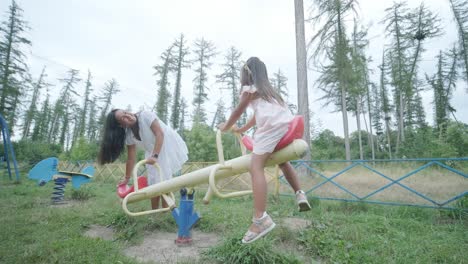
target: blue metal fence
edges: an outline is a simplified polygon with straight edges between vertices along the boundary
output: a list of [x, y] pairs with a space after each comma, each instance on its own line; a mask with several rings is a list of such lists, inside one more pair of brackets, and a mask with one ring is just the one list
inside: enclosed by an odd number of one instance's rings
[[[459, 158], [404, 159], [382, 160], [314, 160], [310, 161], [300, 160], [292, 162], [297, 171], [307, 171], [306, 176], [301, 179], [303, 187], [309, 197], [327, 200], [335, 200], [353, 202], [361, 202], [390, 205], [402, 205], [435, 208], [468, 210], [464, 205], [454, 205], [459, 200], [468, 195], [468, 178], [467, 174], [468, 166], [468, 157]], [[380, 181], [380, 187], [373, 189], [369, 187], [359, 189], [369, 192], [360, 195], [356, 190], [350, 190], [354, 183], [344, 180], [345, 177], [349, 179], [357, 176], [364, 180], [355, 185], [359, 188], [366, 185], [365, 181]], [[401, 187], [405, 193], [400, 192], [392, 197], [376, 197], [385, 192], [391, 192], [391, 188], [396, 186]], [[393, 168], [403, 168], [409, 170], [399, 175], [391, 175], [387, 171]], [[368, 172], [366, 176], [352, 174], [355, 168]], [[446, 190], [438, 189], [437, 183], [448, 183]], [[333, 172], [328, 175], [324, 171], [324, 167], [335, 167]], [[431, 197], [431, 191], [426, 190], [428, 185], [433, 193], [435, 189], [439, 196], [445, 197]], [[432, 175], [436, 171], [443, 172], [446, 174], [436, 176]], [[423, 180], [413, 178], [423, 174], [423, 178], [432, 178]], [[285, 178], [281, 175], [280, 182], [287, 184]], [[313, 186], [304, 186], [306, 182], [312, 182]], [[334, 188], [334, 192], [327, 193], [325, 189], [329, 190]], [[410, 196], [416, 197], [417, 201], [407, 201], [414, 199]], [[291, 195], [291, 193], [280, 192], [284, 195]], [[411, 184], [405, 181], [414, 180]], [[384, 164], [388, 164], [385, 170]], [[344, 165], [344, 168], [336, 168]], [[432, 181], [437, 178], [437, 182]]]

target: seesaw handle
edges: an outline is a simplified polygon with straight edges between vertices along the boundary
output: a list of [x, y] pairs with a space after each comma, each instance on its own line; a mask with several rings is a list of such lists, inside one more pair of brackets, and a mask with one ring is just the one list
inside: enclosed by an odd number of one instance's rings
[[218, 164], [214, 166], [210, 172], [209, 178], [209, 182], [210, 190], [217, 196], [221, 198], [228, 198], [241, 196], [251, 194], [252, 192], [251, 190], [234, 192], [225, 194], [223, 194], [217, 189], [215, 180], [216, 172], [220, 169], [232, 169], [230, 168], [232, 167], [219, 164]]
[[[140, 161], [139, 161], [134, 167], [132, 171], [132, 175], [134, 184], [134, 190], [135, 192], [139, 190], [138, 181], [138, 168], [142, 165], [146, 163], [147, 161], [148, 160], [144, 159]], [[161, 169], [158, 163], [156, 163], [152, 165], [157, 168], [159, 177], [160, 177], [160, 181], [162, 180], [161, 177]]]
[[[138, 183], [138, 175], [137, 177], [139, 167], [148, 161], [144, 159], [136, 163], [132, 171], [132, 175], [134, 183], [134, 191], [126, 196], [122, 201], [122, 207], [125, 213], [131, 216], [138, 216], [169, 211], [175, 209], [175, 195], [171, 192], [167, 194], [163, 194], [161, 195], [168, 205], [168, 208], [163, 208], [150, 210], [139, 212], [130, 212], [127, 207], [128, 201], [129, 198], [135, 196], [146, 196], [145, 190], [139, 190]], [[161, 174], [161, 170], [160, 165], [156, 163], [153, 165], [157, 168], [160, 179], [162, 181]]]
[[150, 214], [155, 213], [159, 213], [166, 212], [172, 210], [176, 207], [175, 204], [175, 198], [173, 194], [174, 193], [170, 193], [170, 196], [166, 194], [162, 194], [162, 198], [167, 202], [168, 206], [167, 208], [154, 209], [145, 211], [137, 212], [130, 212], [127, 207], [127, 204], [128, 198], [132, 196], [145, 195], [144, 191], [139, 191], [141, 192], [133, 192], [129, 194], [123, 199], [122, 203], [122, 207], [124, 211], [127, 215], [134, 216], [138, 216]]

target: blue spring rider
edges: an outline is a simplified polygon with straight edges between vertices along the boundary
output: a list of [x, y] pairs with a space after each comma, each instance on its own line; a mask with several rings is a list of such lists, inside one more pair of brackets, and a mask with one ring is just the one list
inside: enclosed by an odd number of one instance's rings
[[38, 181], [38, 186], [43, 186], [49, 181], [53, 180], [55, 184], [54, 189], [52, 196], [52, 203], [57, 204], [64, 203], [64, 195], [66, 183], [70, 181], [72, 182], [72, 187], [77, 190], [82, 184], [90, 182], [94, 174], [94, 166], [88, 166], [81, 170], [81, 172], [58, 171], [57, 167], [58, 163], [58, 159], [56, 157], [52, 157], [43, 160], [38, 163], [29, 171], [28, 178]]
[[173, 208], [172, 213], [178, 227], [178, 236], [175, 242], [178, 245], [192, 244], [191, 228], [201, 219], [197, 212], [194, 212], [194, 189], [187, 190], [186, 188], [182, 188], [180, 191], [181, 196], [180, 200], [180, 204], [179, 208]]

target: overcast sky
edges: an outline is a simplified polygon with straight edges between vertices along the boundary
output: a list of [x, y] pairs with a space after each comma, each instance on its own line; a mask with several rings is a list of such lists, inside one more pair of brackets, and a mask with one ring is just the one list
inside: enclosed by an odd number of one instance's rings
[[[26, 35], [32, 42], [32, 47], [26, 52], [34, 79], [45, 65], [49, 83], [56, 84], [58, 79], [65, 77], [70, 68], [80, 70], [81, 78], [85, 80], [88, 69], [92, 72], [94, 89], [99, 90], [110, 78], [116, 78], [122, 90], [113, 101], [114, 107], [123, 108], [130, 104], [133, 110], [152, 107], [156, 101], [156, 79], [153, 66], [161, 62], [159, 56], [182, 32], [190, 45], [201, 37], [214, 43], [219, 55], [213, 60], [214, 64], [209, 72], [210, 101], [205, 105], [211, 120], [218, 98], [230, 96], [225, 90], [221, 93], [214, 76], [223, 70], [219, 67], [229, 47], [233, 46], [242, 52], [242, 61], [256, 55], [266, 63], [270, 76], [280, 68], [288, 78], [289, 101], [297, 105], [295, 47], [294, 1], [280, 0], [173, 0], [169, 1], [155, 0], [40, 0], [16, 0], [24, 11], [23, 15], [31, 29]], [[369, 28], [370, 43], [368, 53], [376, 63], [370, 65], [375, 71], [371, 75], [372, 80], [379, 80], [376, 64], [380, 63], [383, 45], [387, 43], [381, 22], [384, 16], [384, 9], [392, 5], [392, 1], [374, 0], [360, 0], [359, 10], [361, 22]], [[436, 67], [435, 55], [442, 49], [446, 49], [456, 42], [456, 30], [447, 0], [424, 0], [425, 4], [434, 12], [438, 12], [443, 22], [445, 34], [437, 39], [426, 43], [419, 74], [422, 78], [424, 73], [433, 74]], [[338, 135], [343, 136], [341, 114], [331, 113], [332, 109], [322, 107], [322, 102], [316, 100], [322, 95], [313, 83], [318, 74], [311, 69], [308, 73], [309, 84], [310, 106], [313, 112], [312, 123], [321, 123], [322, 129], [331, 129]], [[456, 116], [460, 121], [468, 123], [468, 110], [466, 84], [460, 81], [451, 102], [457, 111]], [[193, 86], [193, 68], [183, 71], [182, 95], [189, 103], [192, 112]], [[428, 91], [422, 94], [428, 120], [432, 125], [432, 92]], [[1, 21], [6, 19], [5, 13], [11, 1], [3, 0], [0, 4]], [[315, 32], [311, 26], [306, 24], [306, 40]], [[417, 7], [421, 0], [408, 0], [409, 7]], [[304, 0], [307, 18], [312, 1]], [[62, 86], [52, 86], [50, 93], [55, 96]], [[355, 119], [349, 115], [351, 131], [355, 130]], [[77, 88], [84, 92], [84, 83]]]

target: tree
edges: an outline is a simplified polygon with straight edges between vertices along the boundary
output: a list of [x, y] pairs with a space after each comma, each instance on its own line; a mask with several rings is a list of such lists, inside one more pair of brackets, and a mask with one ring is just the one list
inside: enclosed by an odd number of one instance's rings
[[385, 128], [386, 128], [387, 144], [389, 158], [392, 159], [391, 136], [391, 130], [390, 123], [391, 117], [390, 115], [391, 111], [391, 107], [388, 95], [388, 91], [386, 87], [387, 83], [386, 76], [385, 78], [386, 74], [387, 67], [385, 63], [385, 51], [384, 49], [382, 56], [382, 64], [378, 67], [380, 67], [380, 93], [381, 105], [381, 109], [378, 110], [384, 114]]
[[[468, 83], [468, 16], [465, 14], [468, 14], [468, 0], [449, 0], [452, 11], [456, 22], [458, 34], [460, 55], [461, 55], [461, 60], [463, 64], [463, 79]], [[468, 87], [466, 91], [468, 92]]]
[[45, 67], [44, 67], [39, 77], [37, 82], [33, 84], [33, 89], [31, 101], [29, 106], [25, 114], [24, 119], [23, 130], [22, 135], [22, 139], [25, 139], [29, 137], [31, 126], [34, 120], [34, 117], [38, 114], [37, 111], [37, 107], [40, 95], [41, 89], [49, 84], [45, 83], [45, 82], [44, 78], [48, 75], [45, 74]]
[[98, 126], [97, 117], [96, 119], [96, 114], [98, 111], [97, 100], [98, 100], [96, 96], [94, 96], [90, 103], [89, 110], [90, 108], [87, 124], [87, 130], [86, 134], [88, 137], [89, 142], [94, 142], [98, 141], [98, 137], [99, 135], [98, 131], [101, 129]]
[[52, 114], [50, 107], [50, 96], [47, 88], [46, 97], [46, 98], [43, 103], [40, 111], [35, 114], [34, 119], [34, 127], [31, 138], [34, 141], [42, 141], [46, 142], [49, 125]]
[[[51, 121], [48, 140], [49, 143], [58, 143], [63, 146], [65, 142], [65, 133], [67, 132], [69, 123], [69, 112], [68, 110], [74, 103], [73, 95], [77, 95], [75, 88], [75, 84], [79, 82], [80, 78], [78, 77], [79, 71], [71, 68], [68, 72], [69, 78], [59, 79], [59, 81], [65, 83], [61, 90], [53, 108], [53, 113]], [[58, 134], [60, 136], [58, 142], [56, 142]]]
[[[222, 73], [216, 76], [217, 82], [222, 84], [220, 90], [228, 90], [231, 94], [231, 104], [230, 108], [232, 112], [239, 103], [239, 92], [240, 92], [238, 88], [239, 84], [240, 73], [240, 69], [242, 65], [240, 59], [242, 53], [232, 46], [228, 51], [224, 57], [224, 62], [222, 65], [223, 69]], [[237, 123], [237, 126], [240, 126], [245, 123], [246, 119], [245, 112]]]
[[451, 106], [450, 101], [453, 91], [456, 87], [457, 75], [456, 67], [457, 59], [457, 52], [454, 46], [447, 54], [440, 51], [437, 57], [438, 62], [437, 71], [432, 77], [426, 76], [427, 80], [434, 92], [434, 97], [433, 101], [434, 107], [434, 112], [435, 126], [439, 133], [440, 138], [444, 138], [449, 121], [449, 113], [456, 110]]
[[168, 119], [169, 115], [169, 107], [171, 95], [168, 89], [169, 85], [169, 81], [168, 76], [170, 72], [174, 70], [174, 58], [172, 52], [174, 45], [171, 45], [160, 57], [163, 62], [159, 65], [153, 67], [156, 71], [155, 75], [159, 76], [159, 80], [157, 82], [158, 89], [157, 92], [157, 101], [154, 108], [160, 120], [167, 124]]
[[99, 119], [98, 124], [99, 127], [103, 127], [107, 115], [111, 108], [113, 96], [120, 92], [119, 86], [118, 82], [114, 79], [111, 79], [105, 83], [105, 85], [101, 93], [101, 97], [96, 98], [103, 103]]
[[175, 87], [173, 95], [174, 96], [173, 101], [171, 117], [171, 124], [174, 129], [178, 129], [180, 124], [181, 102], [181, 92], [182, 70], [186, 68], [190, 67], [190, 64], [186, 57], [189, 53], [188, 47], [186, 46], [183, 34], [181, 34], [180, 39], [176, 40], [173, 44], [177, 50], [177, 54], [174, 59], [175, 63], [176, 78]]
[[184, 98], [182, 96], [180, 108], [180, 112], [178, 128], [178, 132], [183, 138], [184, 136], [185, 122], [185, 118], [187, 114], [187, 104]]
[[350, 150], [347, 108], [347, 99], [351, 74], [351, 68], [349, 56], [349, 46], [345, 31], [345, 18], [348, 13], [354, 9], [354, 5], [357, 4], [357, 0], [335, 0], [331, 1], [325, 0], [315, 0], [316, 10], [316, 16], [311, 19], [316, 26], [323, 18], [326, 22], [311, 39], [308, 46], [310, 46], [314, 43], [318, 42], [315, 51], [311, 57], [316, 63], [321, 54], [325, 54], [326, 58], [329, 62], [327, 66], [322, 66], [321, 76], [318, 80], [319, 87], [325, 92], [325, 96], [320, 99], [327, 100], [326, 104], [333, 102], [342, 113], [343, 125], [345, 140], [345, 154], [348, 161], [351, 157]]
[[405, 91], [406, 110], [405, 127], [413, 127], [414, 123], [420, 126], [424, 126], [424, 122], [421, 118], [420, 111], [424, 112], [421, 99], [420, 101], [420, 89], [417, 88], [418, 81], [417, 76], [417, 70], [421, 55], [425, 50], [423, 46], [423, 42], [435, 37], [441, 35], [440, 19], [421, 3], [420, 7], [410, 13], [408, 31], [413, 32], [411, 41], [414, 51], [411, 60], [412, 60], [408, 76], [408, 87]]
[[78, 136], [81, 138], [85, 136], [86, 126], [86, 119], [88, 115], [89, 111], [90, 97], [92, 91], [93, 91], [91, 82], [92, 78], [91, 72], [88, 69], [88, 74], [86, 82], [84, 95], [83, 102], [83, 106], [80, 115], [78, 126]]
[[24, 85], [24, 76], [28, 70], [25, 61], [25, 56], [21, 49], [25, 46], [30, 46], [31, 42], [22, 34], [29, 28], [24, 20], [22, 20], [22, 14], [23, 10], [17, 5], [16, 1], [13, 0], [7, 12], [8, 19], [0, 24], [0, 31], [3, 36], [0, 40], [0, 111], [9, 124], [10, 133], [12, 133], [18, 113], [17, 112], [20, 99], [23, 93]]
[[281, 71], [281, 69], [278, 69], [278, 71], [273, 73], [273, 77], [269, 79], [274, 89], [280, 94], [287, 104], [289, 109], [291, 113], [295, 113], [297, 110], [297, 106], [291, 103], [289, 103], [289, 94], [287, 86], [287, 78]]
[[194, 61], [196, 65], [195, 71], [196, 75], [193, 80], [194, 84], [194, 92], [193, 107], [194, 105], [193, 122], [196, 123], [206, 123], [207, 119], [206, 112], [204, 108], [204, 104], [208, 98], [207, 92], [209, 89], [207, 85], [208, 78], [207, 71], [211, 68], [212, 64], [211, 60], [216, 54], [215, 48], [213, 43], [205, 40], [203, 39], [196, 40], [194, 44], [195, 47], [193, 51], [196, 57]]
[[225, 113], [226, 112], [222, 98], [221, 98], [217, 101], [216, 105], [217, 105], [216, 111], [211, 124], [211, 129], [214, 129], [216, 124], [217, 125], [226, 122], [226, 118]]

